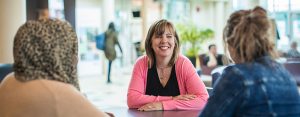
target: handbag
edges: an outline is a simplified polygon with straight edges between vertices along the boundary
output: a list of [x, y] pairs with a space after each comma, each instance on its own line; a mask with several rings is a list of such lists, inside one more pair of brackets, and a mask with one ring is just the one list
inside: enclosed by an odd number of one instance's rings
[[106, 37], [105, 32], [102, 33], [96, 36], [96, 48], [100, 50], [104, 50], [105, 49], [105, 45]]

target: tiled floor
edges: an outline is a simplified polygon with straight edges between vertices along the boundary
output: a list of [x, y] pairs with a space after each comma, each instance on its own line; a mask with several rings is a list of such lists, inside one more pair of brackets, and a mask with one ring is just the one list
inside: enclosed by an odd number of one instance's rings
[[131, 76], [131, 74], [132, 66], [129, 66], [125, 68], [113, 68], [111, 77], [112, 83], [107, 85], [106, 80], [106, 74], [100, 74], [83, 75], [79, 76], [79, 80], [81, 89], [81, 92], [94, 104], [101, 109], [103, 109], [113, 107], [127, 107], [126, 100], [127, 94], [127, 90]]

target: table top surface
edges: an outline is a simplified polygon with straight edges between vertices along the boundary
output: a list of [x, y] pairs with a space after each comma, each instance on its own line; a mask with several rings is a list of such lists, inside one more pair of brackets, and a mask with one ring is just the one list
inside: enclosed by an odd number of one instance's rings
[[103, 109], [103, 111], [111, 113], [113, 113], [115, 117], [198, 117], [201, 111], [199, 110], [192, 110], [182, 111], [184, 110], [178, 111], [150, 111], [146, 112], [142, 111], [139, 111], [135, 109], [129, 109], [125, 107], [113, 107], [115, 108], [111, 108]]

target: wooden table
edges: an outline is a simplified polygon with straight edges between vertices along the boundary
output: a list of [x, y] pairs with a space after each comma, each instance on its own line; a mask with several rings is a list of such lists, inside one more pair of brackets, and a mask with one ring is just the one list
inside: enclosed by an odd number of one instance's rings
[[129, 109], [125, 107], [114, 107], [116, 108], [111, 108], [103, 109], [103, 111], [111, 113], [113, 113], [115, 117], [198, 117], [201, 111], [199, 110], [180, 111], [153, 111], [147, 112], [139, 111], [135, 109]]

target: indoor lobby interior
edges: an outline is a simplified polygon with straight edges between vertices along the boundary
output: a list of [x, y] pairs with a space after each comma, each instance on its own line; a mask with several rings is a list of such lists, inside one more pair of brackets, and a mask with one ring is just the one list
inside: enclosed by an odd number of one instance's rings
[[[300, 51], [300, 0], [0, 0], [0, 82], [7, 74], [7, 70], [12, 73], [13, 55], [13, 49], [14, 37], [19, 27], [27, 21], [37, 19], [37, 13], [38, 9], [45, 6], [49, 11], [50, 17], [68, 21], [76, 32], [78, 39], [78, 76], [81, 93], [94, 105], [101, 110], [108, 112], [116, 111], [114, 109], [122, 108], [121, 110], [117, 110], [115, 116], [118, 117], [135, 117], [162, 116], [166, 117], [171, 116], [184, 116], [186, 113], [165, 114], [161, 112], [144, 115], [138, 112], [127, 111], [127, 94], [128, 88], [132, 75], [133, 68], [137, 58], [145, 54], [144, 44], [149, 27], [156, 21], [160, 19], [166, 19], [174, 23], [179, 33], [185, 29], [182, 26], [202, 31], [209, 30], [214, 35], [202, 41], [195, 44], [199, 47], [197, 51], [194, 65], [206, 87], [211, 88], [213, 87], [212, 69], [207, 69], [202, 63], [201, 55], [208, 53], [208, 46], [214, 43], [217, 47], [217, 52], [221, 54], [225, 54], [223, 43], [223, 30], [228, 19], [231, 13], [238, 10], [245, 9], [250, 9], [256, 6], [260, 6], [266, 9], [272, 26], [271, 35], [277, 51], [282, 55], [277, 61], [282, 64], [291, 72], [292, 76], [296, 79], [300, 96], [300, 56], [293, 58], [286, 57], [287, 52], [290, 48], [290, 44], [295, 41], [298, 45], [297, 51]], [[122, 48], [122, 52], [116, 47], [117, 56], [112, 64], [111, 73], [111, 83], [107, 83], [108, 61], [105, 57], [104, 52], [96, 47], [95, 37], [106, 30], [110, 22], [114, 22], [117, 30], [119, 43]], [[185, 42], [181, 43], [180, 53], [187, 55], [192, 44]], [[198, 112], [191, 116], [198, 116]], [[4, 68], [7, 64], [10, 68]]]

